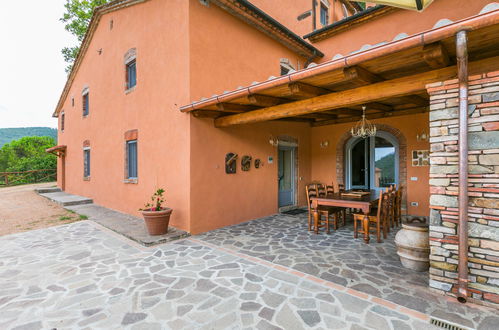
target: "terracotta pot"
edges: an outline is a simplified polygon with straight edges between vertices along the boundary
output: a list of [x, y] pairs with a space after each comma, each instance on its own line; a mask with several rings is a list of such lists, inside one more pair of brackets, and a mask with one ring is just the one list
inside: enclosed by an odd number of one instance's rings
[[406, 268], [417, 271], [427, 271], [429, 268], [429, 256], [430, 252], [429, 237], [428, 225], [421, 223], [412, 223], [408, 224], [402, 224], [402, 229], [396, 234], [395, 241], [397, 248], [397, 254], [399, 255], [402, 265]]
[[170, 218], [172, 211], [169, 207], [160, 211], [142, 211], [142, 215], [143, 215], [148, 232], [151, 235], [162, 235], [168, 233], [168, 227]]

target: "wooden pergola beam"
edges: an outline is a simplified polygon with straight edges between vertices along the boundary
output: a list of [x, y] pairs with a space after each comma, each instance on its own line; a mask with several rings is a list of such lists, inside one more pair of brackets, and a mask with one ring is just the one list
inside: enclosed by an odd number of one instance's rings
[[329, 93], [331, 93], [331, 91], [327, 89], [310, 85], [298, 82], [288, 84], [288, 88], [290, 92], [290, 94], [298, 96], [307, 97], [312, 97]]
[[246, 105], [231, 103], [219, 103], [216, 105], [218, 110], [222, 112], [237, 113], [253, 110], [255, 110], [255, 106]]
[[[429, 107], [420, 107], [416, 108], [409, 109], [396, 111], [384, 112], [379, 112], [370, 114], [366, 114], [366, 118], [371, 119], [377, 119], [381, 118], [401, 116], [427, 112], [429, 111]], [[359, 115], [354, 117], [348, 117], [329, 120], [317, 121], [311, 124], [313, 127], [344, 123], [355, 122], [360, 119]]]
[[247, 99], [250, 104], [253, 105], [261, 107], [268, 107], [276, 105], [287, 102], [288, 100], [276, 97], [258, 94], [252, 94], [247, 96]]
[[[395, 97], [401, 97], [420, 93], [426, 90], [426, 85], [430, 83], [448, 80], [457, 77], [456, 65], [444, 68], [430, 71], [400, 78], [384, 81], [361, 87], [314, 97], [309, 99], [292, 102], [269, 107], [244, 113], [227, 116], [219, 118], [214, 121], [216, 127], [226, 127], [234, 125], [245, 124], [296, 116], [328, 110], [360, 105], [371, 102], [376, 102]], [[499, 67], [499, 57], [493, 57], [487, 59], [471, 62], [469, 66], [470, 74], [480, 73], [486, 70], [497, 70]]]
[[345, 81], [360, 83], [358, 84], [364, 85], [373, 84], [371, 83], [379, 82], [383, 80], [382, 78], [359, 66], [354, 66], [343, 69], [343, 73]]
[[438, 42], [424, 46], [422, 55], [424, 60], [431, 68], [436, 69], [445, 67], [450, 64], [450, 60], [447, 52], [442, 43]]

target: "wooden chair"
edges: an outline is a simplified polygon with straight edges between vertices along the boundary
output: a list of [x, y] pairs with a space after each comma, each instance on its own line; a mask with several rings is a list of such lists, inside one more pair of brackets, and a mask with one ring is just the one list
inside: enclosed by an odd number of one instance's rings
[[[318, 210], [319, 216], [319, 223], [318, 228], [313, 228], [317, 234], [320, 227], [321, 228], [326, 228], [326, 231], [329, 235], [330, 231], [330, 221], [332, 217], [333, 223], [333, 229], [336, 230], [338, 226], [339, 213], [341, 213], [341, 208], [333, 207], [320, 206]], [[313, 197], [325, 197], [325, 190], [321, 191], [321, 187], [325, 189], [324, 185], [316, 184], [306, 185], [306, 191], [308, 210], [308, 221], [309, 231], [311, 231], [314, 224], [313, 213], [314, 209], [312, 208], [311, 199]]]
[[319, 183], [318, 185], [317, 183], [317, 188], [318, 196], [321, 197], [326, 197], [327, 195], [327, 189], [325, 185]]
[[326, 191], [327, 195], [331, 195], [334, 194], [334, 185], [326, 185]]
[[[380, 192], [378, 204], [378, 208], [372, 212], [368, 217], [369, 220], [368, 231], [372, 228], [375, 228], [378, 243], [381, 243], [381, 232], [385, 240], [387, 237], [387, 233], [389, 225], [387, 222], [388, 218], [390, 199], [389, 193]], [[354, 221], [354, 238], [357, 238], [359, 233], [365, 234], [365, 230], [363, 227], [363, 222], [365, 215], [360, 213], [356, 213], [353, 215]], [[359, 222], [360, 226], [361, 229], [359, 229]]]
[[402, 201], [403, 189], [401, 186], [396, 192], [395, 196], [394, 209], [394, 222], [397, 227], [401, 226], [402, 222], [402, 214], [401, 209]]

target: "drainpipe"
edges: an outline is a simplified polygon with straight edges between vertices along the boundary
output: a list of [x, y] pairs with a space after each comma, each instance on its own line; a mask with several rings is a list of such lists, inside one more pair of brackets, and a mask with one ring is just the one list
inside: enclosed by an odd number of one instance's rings
[[458, 251], [459, 255], [458, 264], [458, 287], [457, 300], [462, 303], [466, 303], [468, 296], [468, 200], [468, 62], [467, 39], [467, 30], [460, 30], [456, 36], [456, 51], [459, 87], [459, 197], [459, 212]]

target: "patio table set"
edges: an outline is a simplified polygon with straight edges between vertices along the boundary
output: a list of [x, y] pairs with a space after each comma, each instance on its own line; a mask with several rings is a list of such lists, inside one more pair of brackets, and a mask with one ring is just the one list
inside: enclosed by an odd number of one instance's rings
[[308, 203], [309, 219], [309, 230], [313, 230], [318, 235], [319, 229], [325, 227], [328, 234], [330, 221], [333, 220], [333, 228], [336, 230], [339, 224], [345, 225], [347, 209], [353, 215], [354, 225], [354, 238], [357, 238], [359, 233], [363, 234], [364, 243], [368, 244], [370, 240], [370, 229], [374, 228], [376, 232], [378, 242], [381, 243], [381, 234], [386, 239], [387, 233], [392, 228], [401, 224], [401, 208], [402, 188], [397, 189], [394, 185], [385, 189], [387, 191], [377, 190], [346, 190], [339, 184], [338, 191], [334, 191], [334, 185], [326, 185], [314, 183], [306, 186], [306, 191]]

